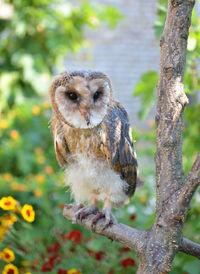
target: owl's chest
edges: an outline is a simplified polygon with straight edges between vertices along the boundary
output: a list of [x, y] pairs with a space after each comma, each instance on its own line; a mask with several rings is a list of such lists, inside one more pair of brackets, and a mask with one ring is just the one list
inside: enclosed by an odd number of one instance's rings
[[94, 154], [98, 159], [102, 159], [105, 157], [102, 152], [100, 148], [101, 143], [99, 131], [100, 131], [100, 128], [90, 129], [76, 129], [66, 126], [64, 129], [64, 135], [70, 152], [72, 156], [78, 154], [83, 154], [86, 156], [92, 154]]

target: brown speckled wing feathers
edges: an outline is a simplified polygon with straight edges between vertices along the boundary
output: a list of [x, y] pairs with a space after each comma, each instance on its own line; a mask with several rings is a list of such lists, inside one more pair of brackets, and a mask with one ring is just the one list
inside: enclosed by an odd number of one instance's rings
[[106, 155], [108, 162], [114, 170], [120, 174], [122, 179], [124, 179], [129, 185], [128, 189], [124, 190], [129, 197], [133, 195], [136, 187], [137, 177], [137, 164], [136, 155], [134, 152], [134, 150], [131, 133], [126, 111], [119, 103], [114, 103], [109, 112], [101, 127], [101, 148], [102, 152]]
[[62, 126], [60, 121], [53, 115], [51, 121], [51, 129], [52, 135], [54, 142], [54, 147], [56, 155], [57, 160], [59, 164], [61, 167], [65, 167], [67, 163], [67, 160], [70, 154], [66, 141], [64, 137]]

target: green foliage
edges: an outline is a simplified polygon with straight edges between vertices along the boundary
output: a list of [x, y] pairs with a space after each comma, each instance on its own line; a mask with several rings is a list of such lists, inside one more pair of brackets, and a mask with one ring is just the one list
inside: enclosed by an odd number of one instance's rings
[[157, 15], [157, 19], [154, 25], [155, 34], [158, 40], [161, 36], [164, 28], [165, 20], [166, 18], [168, 1], [166, 0], [158, 0]]
[[138, 113], [138, 117], [141, 119], [145, 118], [151, 107], [156, 98], [155, 93], [155, 87], [158, 81], [158, 77], [157, 73], [153, 71], [148, 71], [150, 72], [144, 73], [141, 77], [141, 81], [137, 83], [135, 88], [134, 91], [134, 96], [140, 96], [141, 102], [142, 103], [140, 111]]
[[13, 9], [13, 14], [7, 19], [0, 18], [1, 41], [0, 44], [0, 84], [1, 88], [0, 97], [0, 113], [5, 110], [12, 107], [17, 104], [21, 104], [24, 100], [45, 94], [48, 88], [53, 71], [56, 68], [63, 69], [62, 61], [64, 56], [70, 51], [77, 52], [85, 43], [83, 36], [83, 30], [86, 25], [92, 28], [97, 28], [102, 21], [107, 22], [109, 26], [114, 27], [122, 16], [120, 12], [115, 8], [110, 6], [95, 6], [85, 0], [75, 7], [69, 1], [49, 0], [44, 1], [42, 0], [29, 1], [27, 6], [27, 1], [7, 1]]
[[[188, 40], [187, 53], [187, 58], [184, 79], [184, 85], [187, 96], [188, 95], [190, 103], [186, 108], [184, 112], [183, 144], [183, 164], [186, 175], [191, 167], [200, 149], [199, 135], [200, 131], [200, 107], [198, 98], [198, 94], [200, 87], [200, 75], [198, 71], [200, 66], [200, 61], [199, 57], [200, 53], [200, 27], [199, 22], [200, 18], [194, 10], [192, 16], [190, 31]], [[141, 119], [145, 118], [156, 99], [154, 92], [156, 87], [158, 77], [156, 72], [152, 73], [151, 71], [141, 75], [141, 81], [136, 86], [134, 92], [134, 96], [140, 96], [142, 104], [138, 115]], [[184, 228], [184, 235], [194, 241], [200, 242], [199, 231], [199, 223], [198, 218], [200, 210], [200, 194], [196, 193], [195, 197], [193, 198], [192, 203]], [[193, 257], [181, 253], [176, 256], [172, 273], [181, 273], [184, 271], [188, 273], [198, 273], [200, 265], [199, 261]], [[156, 137], [155, 126], [153, 123], [151, 132], [138, 132], [138, 138], [146, 145], [142, 148], [141, 152], [152, 159], [155, 151], [155, 141]], [[159, 40], [163, 31], [167, 9], [167, 0], [159, 0], [157, 13], [158, 17], [154, 27], [156, 36]], [[149, 169], [149, 174], [155, 175], [153, 170]]]

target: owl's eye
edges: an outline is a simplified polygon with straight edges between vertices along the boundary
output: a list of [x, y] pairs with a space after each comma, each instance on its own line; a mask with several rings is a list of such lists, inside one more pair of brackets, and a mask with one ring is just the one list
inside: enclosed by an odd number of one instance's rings
[[70, 100], [74, 102], [77, 101], [78, 97], [77, 93], [75, 92], [69, 92], [68, 91], [67, 96]]
[[99, 91], [99, 90], [95, 92], [93, 96], [94, 101], [96, 101], [101, 97], [102, 93], [102, 91]]

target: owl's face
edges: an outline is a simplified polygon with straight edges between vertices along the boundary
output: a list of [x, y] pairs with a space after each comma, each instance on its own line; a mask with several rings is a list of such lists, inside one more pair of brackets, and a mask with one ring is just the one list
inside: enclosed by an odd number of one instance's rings
[[69, 74], [65, 73], [60, 74], [54, 81], [51, 87], [50, 92], [52, 104], [53, 108], [61, 118], [61, 119], [72, 127], [85, 129], [94, 127], [101, 123], [106, 114], [111, 101], [112, 91], [112, 87], [110, 81], [106, 75], [102, 73], [92, 72], [76, 72]]

